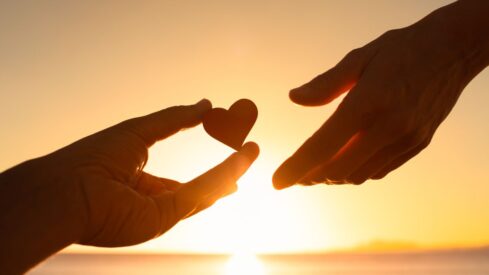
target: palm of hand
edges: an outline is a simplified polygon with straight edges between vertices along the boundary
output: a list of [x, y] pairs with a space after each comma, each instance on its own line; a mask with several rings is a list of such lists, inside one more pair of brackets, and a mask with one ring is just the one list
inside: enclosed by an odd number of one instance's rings
[[[175, 183], [170, 187], [163, 181], [142, 171], [148, 155], [146, 143], [139, 136], [128, 130], [122, 125], [118, 125], [83, 139], [59, 152], [67, 157], [64, 164], [72, 167], [68, 170], [77, 175], [69, 177], [76, 180], [84, 195], [87, 211], [87, 226], [79, 243], [102, 246], [118, 246], [136, 244], [153, 238], [163, 233], [175, 224], [169, 221], [176, 221], [173, 197]], [[166, 215], [175, 215], [167, 220], [161, 220], [161, 211], [165, 211]], [[156, 201], [155, 196], [161, 197]]]
[[174, 107], [143, 117], [129, 120], [87, 137], [52, 154], [51, 158], [55, 160], [60, 170], [65, 172], [63, 177], [69, 178], [78, 189], [77, 193], [82, 194], [85, 207], [86, 225], [78, 243], [100, 246], [123, 246], [137, 244], [161, 235], [182, 219], [192, 215], [210, 206], [218, 199], [236, 190], [236, 180], [242, 175], [257, 156], [259, 150], [255, 144], [245, 145], [242, 150], [232, 155], [222, 163], [201, 176], [186, 184], [154, 176], [143, 171], [148, 155], [148, 148], [156, 142], [177, 132], [181, 129], [197, 125], [203, 113], [210, 108], [210, 103], [206, 101], [199, 105]]

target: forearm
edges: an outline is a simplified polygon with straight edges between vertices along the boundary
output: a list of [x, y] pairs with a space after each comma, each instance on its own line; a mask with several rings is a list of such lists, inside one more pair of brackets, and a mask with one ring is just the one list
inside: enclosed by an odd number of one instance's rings
[[454, 8], [449, 12], [454, 19], [452, 27], [471, 45], [474, 46], [480, 45], [485, 47], [486, 51], [489, 51], [489, 16], [488, 18], [489, 10], [489, 1], [485, 0], [460, 0], [454, 4]]
[[[419, 22], [430, 21], [435, 27], [434, 31], [442, 32], [447, 39], [445, 47], [453, 50], [462, 58], [470, 59], [471, 73], [473, 77], [489, 65], [489, 1], [483, 0], [460, 0], [437, 10]], [[437, 37], [437, 33], [433, 33], [433, 37]]]
[[4, 274], [16, 274], [24, 272], [51, 255], [78, 240], [83, 226], [83, 217], [78, 213], [83, 213], [80, 208], [82, 204], [73, 198], [81, 198], [76, 193], [76, 188], [68, 188], [67, 182], [60, 178], [51, 176], [53, 171], [48, 170], [56, 167], [42, 165], [44, 159], [37, 159], [19, 165], [0, 174], [0, 238], [2, 246], [0, 250], [0, 265]]
[[457, 75], [457, 84], [460, 92], [475, 77], [489, 65], [489, 17], [489, 1], [483, 0], [460, 0], [434, 11], [412, 25], [399, 31], [401, 39], [390, 39], [391, 43], [401, 43], [409, 46], [403, 66], [422, 66], [425, 75], [435, 75], [441, 71], [451, 70], [453, 75]]

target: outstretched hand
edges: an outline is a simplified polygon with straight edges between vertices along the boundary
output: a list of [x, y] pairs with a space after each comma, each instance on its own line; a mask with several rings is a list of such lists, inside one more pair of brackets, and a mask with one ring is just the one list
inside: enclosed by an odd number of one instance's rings
[[220, 198], [232, 193], [237, 189], [236, 182], [258, 156], [258, 146], [253, 143], [245, 144], [240, 151], [233, 154], [222, 163], [200, 176], [185, 184], [172, 180], [158, 177], [142, 171], [148, 156], [148, 148], [158, 141], [166, 138], [183, 129], [195, 126], [200, 123], [204, 113], [211, 109], [210, 101], [205, 100], [193, 106], [181, 106], [173, 107], [142, 117], [129, 120], [86, 138], [58, 152], [55, 158], [61, 161], [62, 169], [68, 171], [76, 171], [76, 177], [84, 195], [88, 210], [86, 227], [78, 243], [101, 246], [121, 246], [137, 244], [161, 235], [182, 219], [190, 216], [208, 207]]
[[[407, 28], [390, 31], [363, 47], [349, 53], [336, 66], [304, 85], [291, 91], [290, 97], [295, 103], [306, 106], [317, 106], [327, 104], [343, 93], [349, 91], [333, 115], [288, 159], [278, 168], [273, 179], [275, 188], [282, 189], [297, 183], [308, 185], [318, 183], [340, 184], [345, 183], [361, 184], [369, 179], [380, 179], [409, 160], [428, 146], [436, 130], [452, 109], [465, 86], [488, 64], [489, 46], [484, 27], [488, 25], [486, 15], [489, 10], [487, 4], [464, 1], [441, 9], [415, 24]], [[474, 13], [478, 8], [486, 11]]]
[[0, 174], [0, 205], [2, 209], [0, 220], [2, 234], [0, 239], [4, 247], [0, 253], [0, 265], [8, 267], [6, 273], [21, 273], [55, 252], [73, 243], [109, 247], [133, 245], [152, 239], [164, 233], [178, 222], [205, 209], [221, 198], [237, 190], [236, 181], [243, 175], [259, 154], [259, 147], [254, 143], [248, 143], [217, 166], [185, 184], [152, 175], [143, 171], [148, 155], [148, 148], [158, 141], [166, 138], [183, 129], [198, 125], [207, 111], [211, 109], [211, 102], [204, 100], [195, 105], [173, 107], [145, 116], [128, 120], [78, 141], [49, 155], [25, 162]]

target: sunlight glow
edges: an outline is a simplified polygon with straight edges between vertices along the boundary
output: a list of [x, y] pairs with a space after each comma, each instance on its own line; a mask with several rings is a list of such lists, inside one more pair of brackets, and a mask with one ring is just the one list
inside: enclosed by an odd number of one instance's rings
[[[258, 159], [238, 182], [239, 190], [189, 219], [182, 220], [162, 236], [141, 245], [114, 249], [75, 245], [66, 250], [79, 253], [110, 253], [233, 254], [245, 252], [251, 254], [317, 253], [338, 250], [383, 250], [408, 242], [423, 248], [481, 246], [489, 244], [489, 172], [489, 142], [488, 103], [489, 72], [488, 68], [471, 83], [449, 118], [442, 124], [429, 148], [380, 181], [369, 181], [360, 186], [342, 185], [295, 186], [281, 191], [272, 189], [273, 172], [304, 143], [335, 111], [347, 92], [325, 106], [313, 108], [298, 106], [289, 100], [288, 92], [338, 63], [351, 49], [365, 44], [391, 28], [410, 25], [450, 0], [414, 1], [276, 1], [197, 1], [148, 1], [142, 6], [137, 0], [107, 8], [96, 1], [54, 1], [48, 5], [40, 1], [0, 1], [0, 172], [31, 158], [47, 154], [60, 147], [122, 121], [173, 106], [192, 104], [203, 98], [210, 99], [214, 107], [228, 108], [241, 97], [253, 100], [259, 108], [258, 118], [246, 141], [256, 141], [262, 150]], [[150, 147], [145, 172], [184, 183], [189, 182], [227, 158], [234, 150], [213, 138], [200, 125], [178, 132]], [[60, 125], [64, 126], [62, 133], [55, 131]], [[455, 179], [464, 179], [462, 187]], [[347, 13], [352, 20], [343, 20]]]
[[225, 267], [224, 275], [251, 275], [249, 274], [258, 275], [266, 275], [265, 269], [263, 264], [257, 256], [253, 254], [249, 253], [237, 253], [230, 257]]

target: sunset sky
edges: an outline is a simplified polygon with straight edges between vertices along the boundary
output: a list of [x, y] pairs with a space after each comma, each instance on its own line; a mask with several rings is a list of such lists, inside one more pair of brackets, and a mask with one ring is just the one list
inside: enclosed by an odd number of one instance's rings
[[[431, 145], [417, 157], [383, 180], [367, 182], [360, 186], [333, 186], [295, 187], [282, 191], [272, 189], [271, 177], [275, 169], [332, 113], [339, 101], [324, 107], [307, 108], [295, 105], [288, 100], [288, 90], [303, 83], [334, 65], [350, 50], [363, 45], [390, 29], [406, 26], [418, 20], [433, 10], [450, 2], [434, 0], [316, 1], [306, 0], [284, 1], [37, 1], [0, 1], [0, 170], [4, 170], [24, 160], [46, 154], [85, 136], [124, 120], [174, 105], [190, 104], [207, 97], [215, 106], [228, 107], [239, 98], [249, 98], [258, 105], [259, 118], [248, 138], [261, 146], [261, 156], [239, 183], [239, 191], [208, 210], [179, 224], [159, 239], [134, 247], [111, 250], [121, 252], [232, 252], [245, 250], [260, 253], [316, 252], [357, 246], [377, 240], [412, 243], [424, 248], [489, 245], [489, 70], [484, 71], [466, 89], [452, 113], [438, 130]], [[146, 171], [183, 181], [191, 179], [224, 159], [232, 150], [209, 137], [200, 125], [159, 143], [152, 148]], [[71, 251], [102, 252], [98, 248], [74, 246]]]

